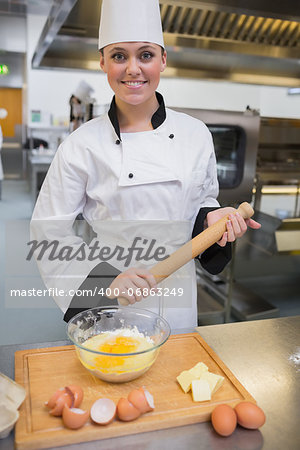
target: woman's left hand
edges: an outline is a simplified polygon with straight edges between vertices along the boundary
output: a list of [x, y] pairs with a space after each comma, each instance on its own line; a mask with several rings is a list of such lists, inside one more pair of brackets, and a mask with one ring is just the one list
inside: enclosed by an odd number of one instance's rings
[[229, 216], [226, 227], [227, 229], [220, 240], [217, 242], [222, 248], [229, 242], [233, 242], [239, 237], [243, 236], [247, 229], [249, 227], [253, 229], [257, 229], [261, 228], [261, 224], [252, 219], [244, 219], [234, 208], [230, 207], [225, 207], [212, 211], [207, 214], [207, 226], [210, 226], [225, 216]]

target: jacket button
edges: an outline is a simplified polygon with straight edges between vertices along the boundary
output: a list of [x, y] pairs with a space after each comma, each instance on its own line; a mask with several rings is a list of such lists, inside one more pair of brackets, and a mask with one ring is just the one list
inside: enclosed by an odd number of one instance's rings
[[134, 173], [129, 173], [128, 177], [131, 179], [131, 177], [132, 179], [134, 175], [132, 174]]
[[170, 134], [169, 137], [171, 139], [173, 139], [174, 138], [174, 134]]
[[118, 138], [115, 142], [116, 145], [119, 145], [121, 143], [119, 139]]

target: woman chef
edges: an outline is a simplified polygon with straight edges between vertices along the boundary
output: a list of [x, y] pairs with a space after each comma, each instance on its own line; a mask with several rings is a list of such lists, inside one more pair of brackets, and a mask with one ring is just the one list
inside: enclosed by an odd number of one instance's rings
[[[197, 326], [196, 282], [194, 260], [187, 264], [157, 286], [149, 268], [182, 245], [194, 235], [223, 216], [232, 212], [232, 208], [220, 208], [217, 201], [218, 189], [215, 157], [211, 135], [206, 127], [201, 121], [165, 108], [163, 97], [156, 90], [166, 61], [158, 0], [139, 0], [137, 9], [137, 0], [103, 0], [99, 36], [100, 66], [107, 75], [108, 81], [115, 94], [107, 114], [87, 122], [70, 135], [61, 145], [56, 154], [37, 201], [31, 224], [33, 237], [38, 244], [45, 241], [49, 244], [38, 264], [45, 283], [68, 320], [79, 311], [93, 306], [117, 303], [116, 297], [124, 297], [136, 306], [157, 312], [164, 316], [173, 328]], [[251, 219], [245, 221], [238, 215], [231, 215], [227, 225], [227, 231], [219, 242], [202, 254], [200, 260], [202, 266], [212, 273], [219, 273], [230, 259], [230, 243], [245, 233], [247, 227], [260, 228], [259, 224]], [[74, 221], [80, 212], [91, 227], [96, 236], [88, 245], [73, 230]]]

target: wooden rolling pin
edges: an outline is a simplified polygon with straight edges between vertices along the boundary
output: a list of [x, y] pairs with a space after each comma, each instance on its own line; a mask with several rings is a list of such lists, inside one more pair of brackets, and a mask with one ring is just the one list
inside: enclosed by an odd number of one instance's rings
[[[218, 241], [219, 241], [226, 230], [226, 224], [229, 219], [228, 214], [221, 219], [210, 226], [191, 240], [174, 252], [167, 258], [153, 266], [149, 271], [153, 274], [158, 284], [159, 283], [170, 275]], [[237, 212], [245, 219], [252, 217], [254, 213], [253, 208], [246, 202], [244, 202], [238, 207]], [[119, 296], [118, 301], [122, 306], [127, 306], [130, 302], [125, 298]]]

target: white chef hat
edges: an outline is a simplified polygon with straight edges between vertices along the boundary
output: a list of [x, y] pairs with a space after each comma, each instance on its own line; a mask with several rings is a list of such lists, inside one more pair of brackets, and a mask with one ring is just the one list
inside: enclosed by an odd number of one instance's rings
[[80, 101], [85, 102], [90, 96], [93, 91], [94, 93], [94, 90], [88, 83], [83, 80], [81, 80], [75, 91], [73, 95], [79, 99]]
[[99, 34], [99, 50], [110, 44], [121, 42], [149, 42], [157, 44], [164, 48], [163, 34], [158, 0], [103, 0], [102, 4]]

